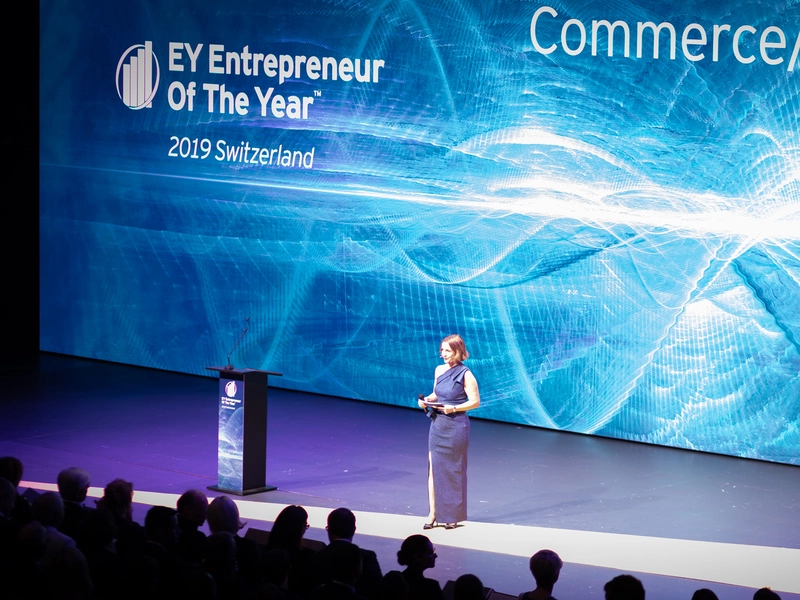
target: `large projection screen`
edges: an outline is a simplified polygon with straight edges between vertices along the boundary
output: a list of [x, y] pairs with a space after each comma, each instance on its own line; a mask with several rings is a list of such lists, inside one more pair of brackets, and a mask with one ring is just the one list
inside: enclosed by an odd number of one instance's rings
[[441, 337], [459, 332], [466, 341], [483, 400], [478, 417], [800, 465], [800, 2], [412, 0], [163, 0], [125, 2], [48, 0], [40, 3], [40, 346], [42, 350], [196, 374], [223, 361], [246, 324], [250, 328], [231, 359], [237, 366], [283, 371], [280, 387], [413, 407], [419, 392], [430, 392]]

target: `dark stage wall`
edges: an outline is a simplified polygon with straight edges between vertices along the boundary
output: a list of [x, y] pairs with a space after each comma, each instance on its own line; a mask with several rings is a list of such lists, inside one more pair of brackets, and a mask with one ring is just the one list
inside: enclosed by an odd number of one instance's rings
[[[0, 240], [0, 251], [3, 257], [3, 278], [8, 283], [0, 301], [2, 312], [6, 319], [0, 361], [4, 366], [15, 365], [32, 360], [39, 351], [39, 280], [37, 275], [39, 270], [38, 169], [39, 146], [38, 45], [38, 6], [25, 4], [20, 7], [21, 15], [15, 25], [19, 38], [23, 40], [27, 50], [14, 53], [14, 58], [6, 66], [6, 74], [9, 82], [15, 82], [12, 93], [6, 94], [3, 103], [4, 112], [13, 116], [4, 123], [7, 145], [5, 156], [7, 175], [3, 219], [7, 229]], [[12, 327], [12, 322], [21, 325], [15, 331]]]

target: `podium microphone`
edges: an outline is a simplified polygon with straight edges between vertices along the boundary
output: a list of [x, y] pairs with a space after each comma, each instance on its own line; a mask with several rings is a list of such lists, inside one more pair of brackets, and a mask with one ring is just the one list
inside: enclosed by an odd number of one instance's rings
[[227, 359], [227, 364], [224, 369], [226, 371], [230, 371], [234, 370], [234, 366], [230, 363], [230, 358], [233, 353], [238, 346], [241, 340], [249, 328], [249, 324], [250, 318], [249, 315], [246, 319], [246, 325], [238, 339], [233, 347], [228, 354]]

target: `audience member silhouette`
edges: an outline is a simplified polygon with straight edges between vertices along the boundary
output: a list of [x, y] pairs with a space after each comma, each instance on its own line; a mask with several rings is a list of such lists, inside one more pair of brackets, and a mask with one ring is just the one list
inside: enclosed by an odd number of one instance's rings
[[289, 505], [280, 512], [273, 524], [270, 534], [267, 546], [269, 548], [282, 548], [291, 554], [299, 551], [302, 546], [302, 540], [305, 533], [308, 528], [308, 515], [306, 510], [302, 506], [296, 505]]
[[96, 594], [100, 599], [125, 598], [130, 590], [128, 579], [122, 559], [117, 553], [114, 541], [116, 536], [116, 525], [113, 517], [108, 511], [99, 509], [89, 511], [84, 522], [81, 537], [78, 541], [78, 546], [86, 557]]
[[58, 492], [45, 492], [35, 499], [32, 507], [35, 520], [45, 529], [45, 550], [38, 562], [44, 569], [44, 584], [47, 588], [49, 597], [63, 596], [69, 591], [69, 597], [79, 599], [92, 597], [93, 587], [87, 562], [83, 554], [77, 548], [74, 540], [57, 530], [64, 517], [64, 503]]
[[362, 556], [359, 547], [349, 542], [335, 544], [329, 555], [329, 563], [330, 573], [332, 577], [330, 581], [312, 590], [309, 596], [310, 600], [367, 600], [364, 596], [357, 593], [355, 585], [361, 573], [362, 567]]
[[147, 541], [138, 548], [138, 554], [153, 559], [158, 566], [158, 581], [156, 587], [156, 597], [167, 599], [177, 598], [183, 596], [183, 590], [192, 585], [193, 580], [201, 578], [200, 572], [174, 553], [178, 538], [177, 513], [174, 509], [164, 506], [153, 506], [148, 511], [145, 518], [145, 529]]
[[132, 519], [133, 509], [133, 483], [118, 478], [109, 483], [104, 489], [104, 496], [96, 501], [97, 508], [108, 511], [114, 519], [116, 530], [116, 549], [119, 555], [123, 558], [132, 554], [134, 549], [145, 542], [146, 536], [144, 529]]
[[211, 533], [226, 531], [235, 536], [246, 525], [240, 520], [238, 508], [233, 500], [226, 496], [220, 496], [213, 499], [208, 507], [207, 514], [207, 520]]
[[457, 578], [454, 584], [453, 591], [453, 600], [485, 600], [484, 586], [480, 579], [476, 576], [472, 574], [466, 574]]
[[177, 513], [174, 509], [164, 506], [153, 506], [148, 511], [145, 520], [145, 531], [147, 539], [147, 544], [157, 546], [159, 555], [164, 550], [168, 552], [172, 552], [176, 546], [179, 533], [177, 522]]
[[[17, 495], [17, 491], [14, 485], [3, 477], [0, 481], [0, 583], [0, 596], [13, 599], [35, 597], [31, 594], [41, 594], [37, 597], [45, 597], [46, 589], [37, 589], [37, 583], [42, 583], [44, 578], [44, 570], [40, 563], [45, 551], [45, 530], [42, 525], [34, 521], [22, 527], [11, 518]], [[32, 584], [29, 590], [28, 582]]]
[[66, 549], [76, 547], [75, 540], [57, 530], [64, 517], [64, 506], [60, 495], [56, 492], [44, 492], [33, 503], [33, 516], [45, 529], [46, 535], [45, 539], [46, 547], [45, 555], [42, 560], [42, 564], [47, 568], [60, 558]]
[[204, 565], [206, 570], [213, 578], [216, 583], [217, 596], [218, 600], [233, 600], [249, 595], [246, 583], [238, 571], [236, 558], [237, 547], [234, 535], [227, 531], [219, 531], [208, 536], [205, 546], [205, 556]]
[[519, 595], [519, 600], [555, 600], [552, 593], [555, 584], [558, 580], [563, 563], [558, 554], [551, 550], [544, 549], [535, 553], [530, 559], [529, 564], [529, 568], [536, 582], [536, 589]]
[[181, 495], [177, 502], [177, 514], [179, 533], [176, 554], [193, 563], [201, 563], [204, 557], [206, 536], [199, 528], [206, 522], [209, 503], [205, 494], [198, 490], [189, 490]]
[[14, 506], [11, 511], [11, 519], [19, 525], [23, 525], [33, 520], [32, 507], [26, 498], [19, 494], [18, 488], [22, 478], [24, 470], [22, 462], [17, 457], [0, 457], [0, 476], [10, 482], [13, 486], [15, 490], [15, 499]]
[[398, 553], [398, 563], [406, 568], [402, 573], [409, 589], [408, 598], [416, 600], [443, 600], [441, 587], [438, 581], [424, 577], [424, 571], [434, 567], [437, 555], [429, 539], [423, 535], [412, 535], [404, 540]]
[[6, 479], [11, 482], [15, 489], [19, 486], [24, 470], [22, 462], [18, 458], [7, 456], [5, 457], [0, 457], [0, 477]]
[[617, 576], [605, 584], [604, 588], [606, 600], [645, 600], [645, 591], [641, 582], [634, 576], [625, 574]]
[[58, 489], [64, 504], [64, 519], [59, 528], [61, 532], [79, 542], [85, 520], [90, 509], [83, 505], [90, 486], [90, 474], [79, 467], [71, 467], [61, 471], [57, 478]]
[[705, 588], [696, 590], [693, 595], [691, 600], [718, 600], [717, 596], [712, 590]]
[[16, 541], [17, 533], [19, 529], [19, 524], [12, 520], [11, 516], [16, 500], [16, 490], [12, 483], [4, 478], [0, 477], [0, 574], [10, 558], [13, 550], [12, 548]]
[[267, 550], [279, 548], [287, 551], [290, 557], [291, 565], [288, 580], [288, 589], [297, 594], [306, 595], [313, 585], [312, 566], [314, 551], [302, 546], [302, 539], [308, 527], [308, 514], [303, 507], [296, 505], [291, 505], [284, 508], [277, 517], [272, 527], [267, 545]]
[[768, 587], [764, 587], [756, 591], [753, 597], [753, 600], [780, 600], [780, 596]]
[[[337, 508], [327, 515], [327, 529], [329, 544], [314, 555], [311, 566], [315, 586], [332, 582], [331, 560], [336, 548], [344, 544], [351, 544], [356, 531], [356, 517], [348, 508]], [[362, 565], [361, 574], [356, 582], [356, 590], [360, 595], [373, 599], [377, 599], [378, 587], [382, 579], [381, 569], [375, 552], [361, 548], [361, 561]]]
[[260, 559], [259, 546], [253, 541], [242, 537], [237, 534], [245, 525], [240, 519], [238, 507], [233, 500], [226, 496], [220, 496], [212, 500], [208, 507], [207, 518], [209, 528], [212, 533], [227, 532], [233, 535], [237, 547], [236, 558], [240, 573], [251, 590], [256, 590], [262, 585], [261, 576], [259, 567]]

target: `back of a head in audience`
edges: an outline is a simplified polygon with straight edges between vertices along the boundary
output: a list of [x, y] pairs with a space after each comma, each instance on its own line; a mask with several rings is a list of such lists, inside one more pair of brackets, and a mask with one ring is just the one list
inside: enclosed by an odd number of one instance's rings
[[402, 542], [401, 547], [397, 554], [398, 565], [405, 566], [411, 570], [420, 572], [435, 566], [435, 561], [438, 557], [430, 541], [426, 536], [419, 534], [415, 534], [408, 537]]
[[177, 513], [174, 509], [164, 506], [153, 506], [148, 511], [145, 518], [145, 532], [149, 541], [157, 543], [169, 549], [175, 546], [178, 538]]
[[90, 476], [88, 472], [78, 467], [71, 467], [61, 471], [58, 475], [57, 479], [58, 489], [61, 496], [64, 501], [81, 503], [86, 499], [87, 493], [91, 483]]
[[132, 515], [133, 487], [133, 483], [120, 479], [115, 479], [104, 488], [104, 495], [97, 503], [98, 506], [107, 510], [115, 516], [124, 519], [130, 519]]
[[327, 520], [327, 531], [330, 540], [341, 539], [352, 541], [356, 530], [356, 519], [354, 514], [348, 508], [338, 508], [329, 513]]
[[780, 600], [780, 596], [768, 587], [764, 587], [756, 591], [753, 597], [753, 600]]
[[35, 520], [44, 526], [56, 528], [60, 525], [64, 517], [64, 505], [61, 496], [56, 492], [49, 491], [44, 493], [37, 497], [33, 504], [33, 515]]
[[536, 582], [537, 587], [552, 590], [555, 584], [558, 580], [563, 563], [557, 553], [548, 549], [544, 549], [535, 553], [530, 559], [529, 564], [529, 568]]
[[213, 499], [208, 507], [207, 516], [208, 524], [209, 528], [212, 533], [225, 532], [235, 535], [244, 525], [239, 518], [239, 511], [237, 506], [233, 500], [226, 496], [220, 496]]
[[276, 548], [282, 548], [291, 553], [300, 550], [303, 536], [308, 526], [308, 514], [304, 508], [298, 505], [291, 505], [286, 507], [280, 512], [275, 521], [271, 530], [267, 546], [269, 549]]
[[178, 514], [183, 518], [196, 525], [201, 527], [206, 520], [209, 506], [208, 500], [205, 494], [198, 490], [189, 490], [182, 494], [176, 504]]
[[19, 486], [23, 473], [23, 464], [18, 458], [9, 456], [5, 457], [0, 457], [0, 477], [6, 479], [12, 483], [15, 489]]
[[693, 595], [691, 600], [719, 600], [715, 593], [711, 590], [706, 588], [696, 590]]
[[606, 600], [645, 600], [645, 591], [640, 580], [633, 576], [625, 574], [617, 576], [605, 584], [604, 588]]
[[482, 582], [477, 576], [470, 574], [465, 574], [456, 579], [453, 590], [453, 600], [484, 600], [484, 587]]

